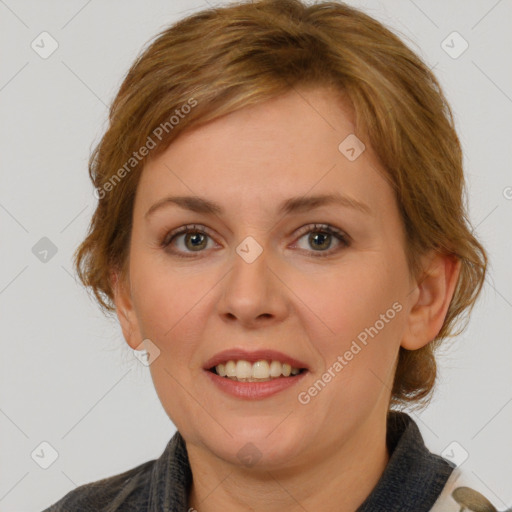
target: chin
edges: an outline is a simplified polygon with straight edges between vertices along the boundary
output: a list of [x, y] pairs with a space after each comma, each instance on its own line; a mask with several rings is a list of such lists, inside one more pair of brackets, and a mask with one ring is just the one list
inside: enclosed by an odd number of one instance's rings
[[227, 427], [233, 437], [225, 433], [221, 439], [213, 439], [209, 437], [203, 437], [203, 442], [208, 449], [217, 456], [232, 464], [249, 468], [274, 469], [285, 466], [289, 466], [291, 460], [297, 456], [303, 436], [298, 432], [294, 432], [288, 428], [286, 432], [281, 429], [278, 434], [276, 427], [282, 419], [268, 419], [255, 426], [253, 420], [249, 425], [246, 421], [243, 425], [238, 423], [236, 429]]

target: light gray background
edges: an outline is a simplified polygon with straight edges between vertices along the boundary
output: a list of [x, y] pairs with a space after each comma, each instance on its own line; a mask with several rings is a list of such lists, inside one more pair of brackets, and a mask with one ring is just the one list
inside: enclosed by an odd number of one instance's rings
[[[115, 1], [0, 1], [0, 43], [1, 161], [0, 216], [3, 242], [0, 287], [2, 338], [0, 365], [0, 511], [40, 511], [78, 485], [122, 472], [161, 454], [175, 429], [160, 405], [147, 368], [137, 361], [123, 339], [117, 321], [106, 319], [73, 277], [71, 258], [86, 229], [96, 201], [87, 173], [87, 157], [106, 127], [107, 108], [135, 56], [152, 36], [170, 22], [208, 6], [206, 0]], [[510, 64], [512, 6], [510, 0], [476, 0], [462, 2], [439, 0], [349, 1], [401, 33], [408, 43], [435, 70], [453, 108], [465, 153], [471, 220], [491, 259], [488, 279], [467, 331], [442, 352], [440, 385], [430, 408], [414, 416], [430, 448], [440, 454], [454, 440], [470, 454], [462, 466], [476, 475], [500, 510], [512, 506], [512, 351], [511, 198], [512, 70]], [[31, 43], [42, 31], [48, 31], [60, 46], [48, 59], [42, 59], [31, 47]], [[35, 463], [30, 454], [45, 440], [58, 451], [58, 459], [46, 470]], [[455, 30], [469, 43], [469, 48], [455, 60], [445, 52], [440, 43]], [[59, 250], [46, 264], [33, 255], [32, 246], [47, 236]]]

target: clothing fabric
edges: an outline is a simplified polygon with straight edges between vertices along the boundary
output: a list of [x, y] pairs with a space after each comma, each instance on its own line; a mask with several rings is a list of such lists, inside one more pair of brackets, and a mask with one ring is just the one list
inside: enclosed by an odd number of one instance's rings
[[[390, 456], [387, 466], [377, 484], [356, 512], [452, 512], [467, 511], [496, 512], [496, 508], [485, 497], [473, 480], [469, 483], [467, 476], [451, 462], [429, 451], [414, 420], [405, 412], [389, 411], [387, 422], [387, 444]], [[167, 445], [162, 455], [157, 459], [149, 461], [120, 474], [80, 486], [42, 512], [196, 512], [187, 504], [192, 478], [185, 441], [177, 431]]]

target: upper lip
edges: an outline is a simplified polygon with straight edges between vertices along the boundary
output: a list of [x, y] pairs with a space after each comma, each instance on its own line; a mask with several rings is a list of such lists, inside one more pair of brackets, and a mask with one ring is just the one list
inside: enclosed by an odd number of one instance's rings
[[235, 361], [240, 360], [245, 360], [252, 363], [262, 360], [272, 361], [273, 360], [288, 364], [292, 367], [300, 369], [308, 369], [306, 364], [279, 351], [268, 349], [262, 349], [254, 351], [249, 351], [242, 349], [229, 349], [218, 353], [208, 360], [203, 367], [206, 371], [221, 363], [225, 363], [231, 360]]

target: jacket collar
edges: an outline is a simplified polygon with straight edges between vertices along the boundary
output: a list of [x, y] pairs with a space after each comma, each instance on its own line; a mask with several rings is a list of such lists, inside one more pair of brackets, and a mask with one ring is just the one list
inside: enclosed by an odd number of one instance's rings
[[151, 479], [147, 512], [188, 512], [188, 497], [192, 481], [192, 475], [185, 442], [178, 430], [171, 439], [161, 457], [156, 462], [152, 469]]
[[[426, 512], [431, 509], [453, 470], [454, 466], [440, 456], [431, 453], [426, 447], [417, 425], [408, 414], [396, 411], [389, 411], [387, 421], [387, 444], [390, 458], [382, 476], [370, 494], [356, 512], [373, 512], [377, 510], [386, 510], [386, 512], [399, 512], [405, 510], [415, 510], [415, 512]], [[162, 456], [156, 460], [152, 470], [148, 500], [148, 512], [188, 512], [188, 497], [192, 481], [192, 475], [184, 439], [178, 431], [169, 442]]]
[[441, 457], [430, 452], [426, 447], [418, 427], [411, 417], [405, 413], [396, 411], [389, 411], [387, 421], [387, 445], [390, 456], [388, 463], [380, 479], [368, 497], [356, 512], [370, 512], [381, 510], [388, 512], [399, 512], [405, 510], [413, 510], [417, 512], [426, 512], [430, 511], [455, 466]]

